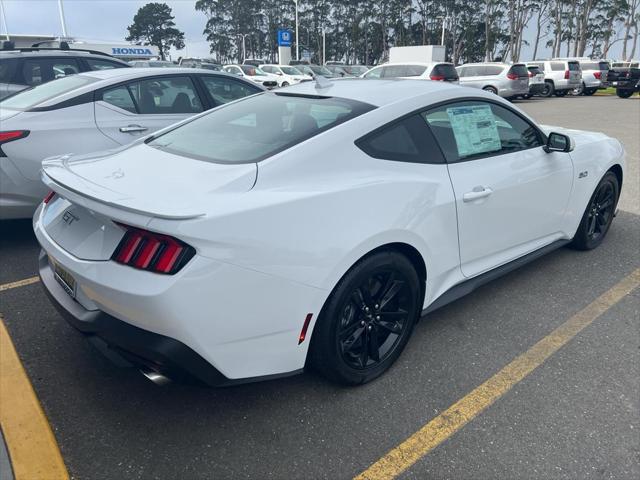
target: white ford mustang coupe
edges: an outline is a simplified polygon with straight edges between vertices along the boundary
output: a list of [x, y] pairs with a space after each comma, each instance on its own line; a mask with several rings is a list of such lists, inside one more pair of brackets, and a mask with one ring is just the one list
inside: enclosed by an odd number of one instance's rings
[[42, 248], [40, 276], [49, 296], [68, 321], [109, 355], [122, 357], [158, 382], [168, 379], [195, 379], [213, 386], [293, 374], [310, 365], [335, 381], [356, 385], [374, 379], [390, 367], [403, 350], [419, 317], [463, 295], [481, 284], [566, 243], [584, 251], [599, 246], [611, 225], [625, 172], [624, 149], [618, 141], [597, 133], [542, 127], [507, 101], [486, 92], [438, 82], [358, 79], [304, 83], [238, 100], [164, 129], [121, 150], [107, 154], [56, 158], [44, 161], [42, 178], [51, 191], [34, 216], [34, 228]]

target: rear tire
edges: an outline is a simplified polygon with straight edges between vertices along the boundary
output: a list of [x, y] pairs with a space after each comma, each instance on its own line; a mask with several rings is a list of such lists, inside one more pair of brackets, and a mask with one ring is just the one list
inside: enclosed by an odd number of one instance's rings
[[487, 86], [483, 88], [484, 91], [497, 95], [498, 93], [497, 89], [491, 86]]
[[540, 96], [545, 97], [550, 97], [554, 94], [555, 88], [553, 83], [551, 82], [545, 82], [545, 85], [544, 89], [540, 92]]
[[591, 96], [595, 94], [596, 93], [598, 89], [596, 88], [589, 88], [591, 89], [587, 89], [582, 93], [587, 96]]
[[370, 255], [361, 260], [348, 271], [336, 286], [324, 305], [314, 329], [309, 352], [309, 364], [327, 378], [340, 383], [354, 385], [369, 382], [384, 373], [398, 358], [408, 341], [422, 308], [422, 291], [419, 278], [412, 264], [405, 256], [393, 251], [384, 251]]
[[633, 90], [630, 90], [616, 89], [616, 93], [618, 97], [623, 98], [630, 98], [633, 94]]
[[284, 81], [281, 85], [281, 87], [285, 87], [289, 86], [289, 83], [285, 81], [285, 83]]
[[554, 92], [557, 97], [563, 97], [567, 95], [568, 91], [566, 90], [559, 90]]
[[570, 245], [572, 247], [579, 250], [590, 250], [595, 248], [601, 244], [605, 237], [611, 225], [615, 212], [620, 191], [620, 186], [616, 175], [611, 172], [607, 172], [601, 180], [595, 190], [588, 203], [577, 231]]

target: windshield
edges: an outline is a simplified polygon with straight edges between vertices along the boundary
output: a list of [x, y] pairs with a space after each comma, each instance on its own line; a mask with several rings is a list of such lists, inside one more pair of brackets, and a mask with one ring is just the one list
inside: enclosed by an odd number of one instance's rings
[[209, 162], [230, 164], [258, 162], [335, 126], [376, 108], [368, 104], [342, 98], [324, 97], [311, 97], [278, 93], [262, 93], [224, 106], [195, 119], [151, 140], [148, 144], [153, 147], [173, 153]]
[[63, 94], [70, 92], [78, 88], [98, 81], [98, 79], [89, 76], [79, 75], [72, 75], [48, 82], [17, 93], [0, 101], [0, 107], [3, 108], [19, 110], [27, 110]]
[[322, 66], [310, 66], [310, 69], [316, 74], [329, 77], [333, 76], [333, 74], [326, 68]]
[[282, 66], [279, 68], [283, 71], [282, 72], [288, 75], [303, 75], [303, 73], [294, 67], [286, 66]]
[[173, 62], [164, 61], [166, 62], [160, 61], [155, 61], [153, 62], [149, 62], [149, 66], [151, 67], [158, 68], [169, 68], [177, 66], [172, 63]]
[[352, 75], [361, 75], [367, 72], [369, 68], [362, 66], [344, 66], [343, 69]]

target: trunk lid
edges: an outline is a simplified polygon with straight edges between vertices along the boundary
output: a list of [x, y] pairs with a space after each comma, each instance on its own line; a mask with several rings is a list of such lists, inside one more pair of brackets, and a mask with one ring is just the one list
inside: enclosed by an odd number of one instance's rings
[[64, 156], [46, 160], [43, 164], [43, 181], [57, 193], [43, 208], [40, 218], [42, 229], [62, 248], [79, 259], [97, 261], [110, 259], [126, 230], [116, 222], [144, 228], [154, 218], [178, 220], [203, 216], [215, 206], [215, 196], [225, 192], [241, 193], [250, 190], [256, 181], [257, 164], [223, 165], [201, 161], [162, 151], [142, 144], [110, 152], [72, 157]]
[[252, 188], [256, 180], [257, 168], [256, 163], [229, 165], [206, 162], [174, 154], [151, 147], [145, 144], [138, 144], [109, 154], [101, 153], [69, 157], [65, 156], [43, 161], [43, 180], [55, 190], [57, 184], [84, 197], [125, 210], [157, 218], [177, 219], [192, 218], [206, 214], [212, 203], [211, 196], [224, 192], [246, 192]]

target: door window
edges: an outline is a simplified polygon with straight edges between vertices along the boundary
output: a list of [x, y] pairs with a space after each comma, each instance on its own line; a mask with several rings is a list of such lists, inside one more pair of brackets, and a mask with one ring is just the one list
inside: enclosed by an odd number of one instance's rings
[[18, 59], [3, 59], [0, 63], [0, 82], [5, 83], [13, 83], [14, 78], [15, 74], [18, 64]]
[[32, 60], [25, 60], [23, 66], [23, 74], [26, 84], [32, 86], [39, 85], [53, 78], [51, 72], [45, 69], [46, 63], [42, 61]]
[[181, 77], [173, 76], [169, 78], [154, 78], [128, 84], [128, 88], [137, 106], [137, 109], [140, 114], [174, 114], [197, 113], [203, 111], [202, 105], [191, 80], [189, 77]]
[[378, 79], [380, 78], [383, 71], [383, 68], [374, 68], [365, 74], [364, 78], [373, 79]]
[[213, 99], [216, 106], [230, 102], [256, 93], [260, 91], [259, 89], [254, 87], [229, 78], [214, 76], [202, 76], [201, 78], [207, 90]]
[[551, 62], [550, 65], [552, 71], [564, 71], [565, 69], [565, 64], [561, 62]]
[[448, 104], [422, 114], [438, 142], [448, 162], [452, 163], [480, 158], [543, 146], [542, 136], [536, 128], [520, 116], [508, 109], [493, 103], [477, 101]]
[[62, 60], [53, 60], [51, 66], [53, 71], [53, 75], [54, 79], [61, 78], [70, 75], [76, 74], [80, 72], [79, 66], [76, 60]]
[[102, 100], [108, 103], [133, 113], [137, 113], [137, 111], [132, 97], [126, 85], [122, 85], [106, 91], [102, 93]]

